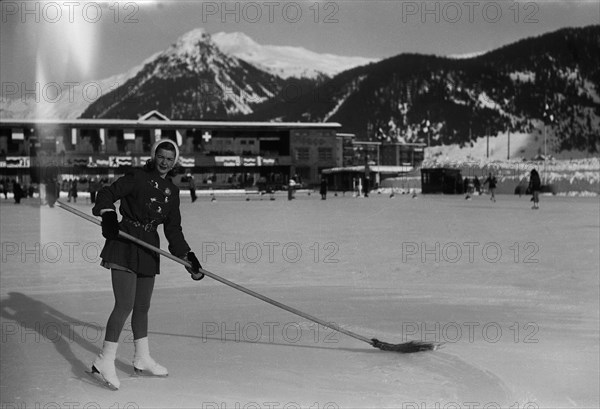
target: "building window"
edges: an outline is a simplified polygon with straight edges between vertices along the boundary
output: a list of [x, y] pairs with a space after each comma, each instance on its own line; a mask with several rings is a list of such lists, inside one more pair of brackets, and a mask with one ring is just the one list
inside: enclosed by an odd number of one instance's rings
[[296, 159], [300, 161], [306, 161], [310, 160], [310, 156], [309, 149], [308, 147], [298, 147], [300, 148], [296, 148]]
[[332, 148], [318, 148], [318, 160], [321, 161], [331, 161], [333, 158], [333, 153]]
[[98, 129], [80, 129], [79, 134], [79, 139], [76, 147], [76, 151], [83, 153], [98, 153], [100, 148], [101, 142]]
[[294, 176], [296, 182], [299, 183], [303, 183], [303, 182], [311, 179], [311, 168], [309, 167], [300, 166], [296, 168], [296, 173]]
[[146, 129], [138, 129], [134, 130], [136, 141], [138, 138], [142, 140], [142, 149], [144, 153], [150, 153], [152, 145], [151, 139], [150, 130]]

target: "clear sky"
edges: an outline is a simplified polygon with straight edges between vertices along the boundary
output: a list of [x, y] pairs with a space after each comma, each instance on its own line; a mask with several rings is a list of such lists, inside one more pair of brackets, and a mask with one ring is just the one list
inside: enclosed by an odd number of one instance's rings
[[600, 23], [600, 0], [550, 1], [474, 0], [409, 1], [399, 0], [287, 1], [185, 1], [110, 2], [77, 1], [29, 2], [1, 0], [0, 79], [4, 92], [11, 83], [33, 89], [35, 83], [59, 83], [93, 81], [126, 71], [158, 51], [164, 50], [181, 35], [195, 28], [204, 27], [209, 33], [242, 31], [261, 44], [301, 46], [314, 51], [341, 55], [383, 58], [407, 52], [443, 55], [466, 54], [490, 50], [526, 37], [538, 35], [565, 27], [579, 27]]

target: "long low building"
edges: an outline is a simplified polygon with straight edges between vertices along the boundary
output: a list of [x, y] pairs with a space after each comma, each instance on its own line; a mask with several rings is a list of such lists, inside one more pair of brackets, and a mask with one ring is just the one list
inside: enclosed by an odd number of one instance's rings
[[150, 148], [156, 140], [167, 138], [174, 140], [180, 146], [182, 174], [193, 173], [198, 184], [250, 186], [257, 183], [258, 179], [271, 184], [285, 184], [293, 176], [305, 185], [318, 184], [322, 170], [342, 166], [343, 156], [342, 138], [336, 135], [342, 126], [338, 123], [266, 122], [195, 121], [170, 120], [157, 111], [153, 111], [136, 120], [98, 119], [0, 119], [0, 174], [11, 179], [18, 178], [26, 184], [43, 181], [45, 168], [58, 168], [59, 174], [77, 177], [101, 177], [112, 178], [120, 175], [130, 166], [142, 166], [149, 157]]
[[387, 141], [383, 142], [350, 141], [344, 137], [345, 154], [343, 167], [324, 169], [323, 173], [327, 180], [328, 185], [334, 190], [343, 191], [354, 191], [361, 188], [358, 186], [368, 186], [372, 188], [379, 186], [385, 179], [403, 177], [413, 174], [419, 169], [424, 158], [425, 143], [403, 143]]

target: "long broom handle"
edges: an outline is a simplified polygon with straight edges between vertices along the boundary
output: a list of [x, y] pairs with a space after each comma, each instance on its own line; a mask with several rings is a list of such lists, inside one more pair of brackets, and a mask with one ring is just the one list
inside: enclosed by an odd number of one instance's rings
[[[373, 340], [340, 327], [334, 323], [330, 323], [265, 296], [228, 280], [204, 269], [199, 269], [203, 274], [213, 279], [256, 298], [294, 314], [321, 325], [372, 345], [375, 345]], [[119, 236], [127, 239], [141, 246], [153, 251], [178, 263], [188, 268], [192, 267], [190, 263], [154, 246], [143, 241], [122, 231], [119, 231]], [[63, 209], [83, 218], [91, 222], [101, 226], [101, 222], [96, 218], [78, 210], [59, 201], [55, 202]]]

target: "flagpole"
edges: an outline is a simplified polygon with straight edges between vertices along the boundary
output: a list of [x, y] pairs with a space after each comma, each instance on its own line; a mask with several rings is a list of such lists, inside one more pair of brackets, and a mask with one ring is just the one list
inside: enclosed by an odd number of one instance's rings
[[508, 135], [507, 152], [507, 160], [510, 160], [510, 127], [508, 130]]
[[544, 124], [544, 167], [544, 173], [543, 171], [544, 177], [543, 175], [544, 182], [545, 184], [546, 178], [546, 169], [547, 151], [547, 138], [546, 133], [547, 133], [546, 129], [546, 125], [544, 121]]

